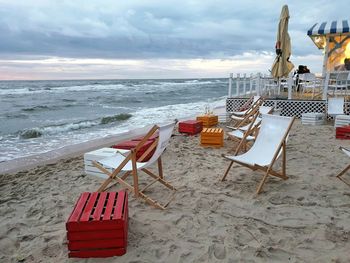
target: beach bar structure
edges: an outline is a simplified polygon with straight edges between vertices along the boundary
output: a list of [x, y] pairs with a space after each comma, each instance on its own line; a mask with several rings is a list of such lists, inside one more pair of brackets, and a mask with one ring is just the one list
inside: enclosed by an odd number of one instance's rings
[[[229, 79], [228, 97], [226, 101], [226, 109], [227, 113], [237, 110], [253, 95], [259, 95], [267, 98], [264, 103], [265, 106], [271, 106], [282, 110], [281, 114], [285, 116], [294, 116], [301, 118], [302, 114], [311, 112], [320, 113], [326, 113], [328, 96], [331, 95], [331, 83], [335, 91], [337, 81], [341, 75], [347, 78], [343, 80], [342, 84], [341, 96], [350, 96], [350, 20], [342, 20], [329, 22], [315, 23], [307, 32], [307, 34], [319, 49], [323, 50], [324, 55], [322, 73], [322, 77], [315, 79], [314, 89], [318, 88], [316, 97], [303, 97], [296, 84], [293, 78], [293, 73], [290, 73], [287, 79], [283, 82], [279, 83], [270, 76], [267, 76], [260, 73], [254, 75], [238, 74], [234, 77], [231, 73]], [[344, 102], [344, 114], [350, 114], [350, 102]], [[286, 92], [280, 93], [281, 89]], [[316, 88], [316, 80], [318, 83]]]
[[[230, 115], [230, 112], [236, 111], [246, 103], [252, 95], [257, 95], [265, 97], [264, 106], [274, 107], [280, 111], [282, 116], [294, 116], [301, 119], [303, 113], [308, 113], [312, 112], [325, 114], [327, 110], [328, 84], [324, 82], [330, 81], [329, 77], [332, 73], [327, 72], [326, 78], [321, 78], [322, 84], [319, 96], [314, 98], [306, 97], [300, 97], [300, 92], [298, 92], [291, 76], [280, 86], [277, 85], [275, 80], [268, 76], [261, 74], [262, 73], [248, 75], [246, 74], [237, 74], [235, 77], [230, 73], [228, 89], [228, 96], [226, 100], [226, 115]], [[350, 114], [350, 102], [345, 100], [344, 107], [344, 114]], [[285, 92], [278, 94], [278, 89], [284, 90]]]
[[347, 70], [343, 68], [344, 63], [344, 59], [349, 58], [350, 60], [350, 34], [349, 29], [350, 21], [346, 20], [340, 20], [342, 21], [337, 21], [317, 23], [312, 26], [307, 32], [307, 34], [312, 40], [318, 48], [324, 52], [324, 57], [322, 73], [323, 77], [325, 77], [327, 72], [330, 72], [340, 70]]

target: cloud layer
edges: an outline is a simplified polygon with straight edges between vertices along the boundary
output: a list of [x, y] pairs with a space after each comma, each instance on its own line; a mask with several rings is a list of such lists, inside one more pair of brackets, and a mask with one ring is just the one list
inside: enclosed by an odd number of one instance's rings
[[[279, 14], [285, 1], [239, 1], [180, 1], [113, 1], [109, 0], [99, 1], [86, 1], [82, 0], [68, 1], [60, 0], [6, 1], [0, 0], [0, 57], [3, 61], [17, 59], [27, 60], [53, 57], [58, 58], [84, 59], [145, 60], [170, 60], [205, 59], [209, 60], [233, 58], [247, 53], [262, 56], [273, 53]], [[290, 18], [289, 29], [292, 41], [292, 57], [321, 54], [306, 35], [306, 31], [316, 22], [348, 18], [348, 1], [337, 1], [336, 5], [328, 1], [299, 1], [289, 1]]]

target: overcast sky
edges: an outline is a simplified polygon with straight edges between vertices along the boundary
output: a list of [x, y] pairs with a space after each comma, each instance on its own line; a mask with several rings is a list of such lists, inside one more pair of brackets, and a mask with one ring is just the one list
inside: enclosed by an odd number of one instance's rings
[[188, 1], [105, 0], [101, 1], [95, 0], [22, 0], [0, 0], [0, 79], [72, 79], [95, 78], [170, 78], [227, 77], [230, 72], [236, 73], [267, 72], [273, 62], [277, 28], [280, 12], [283, 5], [288, 4], [290, 13], [289, 30], [292, 42], [292, 55], [291, 60], [295, 65], [306, 64], [314, 72], [321, 72], [322, 54], [305, 33], [316, 22], [349, 19], [349, 0], [339, 1], [234, 1], [230, 0], [224, 1]]

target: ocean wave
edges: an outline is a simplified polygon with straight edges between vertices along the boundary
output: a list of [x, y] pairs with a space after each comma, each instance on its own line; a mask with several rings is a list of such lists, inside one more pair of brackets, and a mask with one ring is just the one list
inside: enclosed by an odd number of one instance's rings
[[104, 117], [102, 118], [100, 123], [102, 124], [106, 124], [119, 121], [124, 121], [132, 117], [132, 115], [127, 113], [123, 113], [121, 114], [116, 114], [118, 115]]
[[38, 127], [26, 129], [20, 132], [19, 133], [20, 138], [25, 139], [37, 138], [42, 136], [44, 135], [48, 135], [66, 132], [87, 128], [89, 128], [95, 126], [99, 124], [99, 122], [95, 121], [83, 121], [81, 122], [74, 123], [70, 123], [59, 125], [50, 126], [42, 127]]
[[22, 109], [20, 110], [26, 112], [43, 111], [49, 111], [56, 110], [64, 108], [67, 108], [75, 106], [74, 104], [67, 104], [63, 105], [54, 105], [50, 106], [42, 105], [35, 106]]
[[185, 86], [216, 84], [220, 82], [227, 82], [227, 79], [196, 79], [182, 80], [154, 80], [150, 82], [141, 83], [136, 81], [135, 82], [115, 83], [103, 83], [93, 82], [81, 84], [79, 83], [74, 83], [74, 85], [65, 85], [61, 86], [53, 85], [48, 85], [45, 87], [25, 87], [5, 89], [0, 89], [0, 95], [22, 95], [44, 93], [58, 93], [71, 92], [94, 91], [106, 91], [110, 90], [121, 91], [129, 91], [131, 86], [135, 90], [154, 89], [155, 88], [160, 89], [172, 87]]
[[30, 117], [28, 115], [23, 113], [19, 113], [15, 112], [16, 113], [10, 113], [3, 115], [6, 117], [4, 118], [11, 119], [15, 119], [19, 118], [20, 119], [26, 119]]
[[96, 85], [94, 84], [86, 84], [88, 85], [83, 85], [65, 86], [61, 87], [41, 88], [27, 88], [5, 89], [0, 89], [0, 95], [26, 95], [30, 94], [51, 93], [60, 93], [71, 92], [92, 91], [114, 90], [126, 90], [130, 88], [125, 85], [121, 84]]
[[41, 132], [39, 128], [34, 128], [32, 129], [27, 129], [20, 133], [20, 137], [24, 139], [29, 139], [34, 138], [41, 137], [43, 133]]
[[103, 125], [115, 122], [125, 121], [132, 117], [132, 115], [127, 113], [122, 113], [117, 115], [102, 117], [101, 119], [85, 121], [82, 121], [74, 123], [68, 123], [57, 125], [42, 127], [29, 128], [19, 132], [20, 138], [24, 139], [28, 139], [37, 138], [46, 135], [50, 135], [68, 132], [82, 129], [94, 127], [99, 125]]
[[21, 109], [23, 110], [21, 111], [30, 112], [40, 110], [45, 110], [50, 108], [48, 106], [44, 106], [40, 105], [39, 106], [35, 106], [28, 108]]

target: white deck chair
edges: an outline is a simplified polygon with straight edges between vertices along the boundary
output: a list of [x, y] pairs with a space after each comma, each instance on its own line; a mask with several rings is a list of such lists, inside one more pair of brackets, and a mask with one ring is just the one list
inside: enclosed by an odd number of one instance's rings
[[260, 121], [257, 121], [259, 113], [258, 112], [254, 115], [253, 119], [250, 124], [246, 125], [248, 126], [247, 130], [244, 131], [236, 129], [232, 131], [227, 133], [228, 137], [234, 140], [239, 142], [239, 144], [236, 148], [234, 155], [238, 155], [237, 154], [242, 148], [245, 152], [246, 151], [248, 143], [255, 140], [255, 136], [256, 136], [258, 129], [259, 124], [260, 126]]
[[319, 93], [321, 88], [321, 84], [319, 80], [317, 79], [315, 74], [313, 73], [305, 73], [299, 75], [299, 81], [300, 89], [302, 94], [307, 93], [310, 89], [312, 93], [312, 97], [313, 99], [315, 95], [315, 91], [317, 91], [317, 95]]
[[[350, 186], [350, 183], [348, 182], [344, 179], [342, 177], [350, 168], [350, 164], [344, 168], [336, 177], [342, 181], [349, 186]], [[350, 150], [343, 147], [340, 147], [341, 150], [349, 157], [350, 157]]]
[[337, 97], [333, 98], [328, 98], [327, 107], [327, 114], [332, 117], [335, 117], [336, 115], [340, 115], [344, 114], [344, 97]]
[[229, 112], [233, 115], [239, 116], [243, 116], [247, 114], [250, 110], [251, 112], [251, 110], [261, 98], [260, 96], [255, 96], [253, 97], [253, 101], [252, 103], [248, 109], [241, 111], [239, 111]]
[[[273, 112], [274, 108], [275, 107], [261, 106], [259, 108], [259, 115], [266, 114], [271, 114]], [[247, 131], [251, 126], [251, 124], [249, 123], [246, 125], [241, 127], [227, 126], [225, 127], [235, 130]], [[261, 118], [258, 116], [255, 120], [253, 124], [253, 126], [254, 126], [260, 122], [261, 122]]]
[[[231, 161], [231, 162], [224, 175], [221, 180], [224, 181], [234, 162], [235, 163], [247, 167], [253, 170], [261, 170], [265, 172], [265, 174], [258, 187], [256, 193], [259, 194], [269, 175], [276, 176], [283, 179], [288, 179], [286, 172], [286, 140], [295, 118], [293, 117], [284, 117], [273, 115], [263, 115], [262, 118], [261, 128], [255, 142], [249, 151], [241, 155], [235, 156], [223, 156], [226, 158]], [[282, 153], [283, 156], [282, 169], [281, 173], [272, 169], [275, 162]]]
[[[140, 197], [142, 198], [152, 205], [159, 208], [164, 209], [168, 206], [174, 195], [176, 190], [170, 183], [164, 180], [161, 159], [161, 155], [167, 146], [171, 137], [175, 124], [175, 122], [167, 125], [159, 127], [155, 125], [140, 142], [135, 148], [131, 150], [129, 154], [125, 155], [118, 153], [116, 155], [97, 161], [92, 162], [96, 167], [109, 176], [109, 177], [101, 186], [98, 190], [98, 192], [104, 191], [111, 182], [115, 180], [132, 192], [133, 192], [136, 198]], [[170, 199], [167, 203], [163, 205], [152, 199], [144, 193], [145, 190], [156, 182], [158, 182], [173, 191]], [[136, 152], [158, 129], [159, 131], [159, 137], [141, 157], [136, 161]], [[138, 170], [142, 171], [153, 178], [153, 181], [141, 190], [139, 190], [138, 177]], [[158, 175], [155, 174], [147, 168], [157, 161], [158, 163]], [[156, 147], [154, 154], [147, 162], [141, 162], [155, 147]], [[126, 182], [125, 180], [131, 173], [133, 177], [133, 186]], [[114, 169], [112, 173], [108, 171], [105, 167]], [[120, 172], [125, 172], [123, 176], [118, 176]]]
[[335, 81], [334, 81], [328, 85], [328, 89], [331, 90], [333, 90], [333, 94], [334, 96], [337, 91], [340, 91], [342, 94], [347, 95], [348, 86], [350, 86], [350, 78], [348, 70], [343, 72], [339, 72], [337, 73]]

